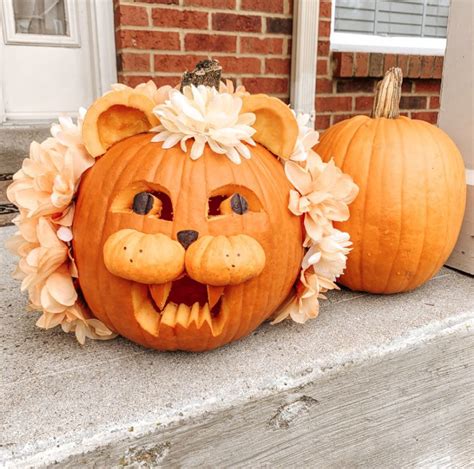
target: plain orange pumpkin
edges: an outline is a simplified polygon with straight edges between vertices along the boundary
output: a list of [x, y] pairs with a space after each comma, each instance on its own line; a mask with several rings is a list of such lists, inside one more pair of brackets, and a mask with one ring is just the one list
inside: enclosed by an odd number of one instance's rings
[[463, 160], [455, 144], [444, 131], [426, 122], [399, 116], [398, 106], [402, 81], [400, 69], [391, 69], [379, 85], [372, 118], [362, 115], [340, 122], [323, 133], [319, 143], [314, 149], [326, 162], [333, 158], [337, 166], [352, 177], [361, 190], [350, 208], [351, 217], [348, 221], [335, 224], [336, 228], [349, 232], [353, 243], [353, 250], [348, 258], [347, 267], [339, 282], [353, 290], [381, 293], [394, 293], [414, 289], [432, 277], [446, 261], [454, 247], [459, 233], [465, 208], [466, 190]]
[[[81, 290], [94, 315], [119, 334], [147, 347], [165, 350], [177, 349], [195, 351], [211, 349], [245, 336], [270, 316], [289, 294], [299, 271], [303, 253], [303, 231], [300, 219], [288, 211], [288, 195], [291, 187], [277, 158], [260, 144], [251, 148], [252, 157], [238, 165], [206, 148], [202, 157], [194, 161], [178, 147], [164, 150], [161, 143], [149, 142], [154, 134], [147, 133], [127, 138], [112, 146], [87, 173], [81, 182], [74, 221], [74, 253], [78, 269]], [[141, 215], [132, 210], [134, 196], [145, 191], [162, 198], [153, 214]], [[180, 271], [179, 259], [185, 251], [177, 241], [179, 233], [198, 232], [198, 238], [186, 251], [185, 271]], [[245, 214], [229, 210], [229, 197], [240, 195], [231, 203], [245, 204]], [[219, 312], [214, 316], [202, 307], [203, 301], [214, 307], [220, 301]], [[229, 277], [219, 276], [220, 265], [229, 267]], [[155, 243], [164, 243], [162, 251], [150, 248]], [[160, 272], [147, 269], [154, 262]], [[199, 300], [200, 306], [192, 307]]]

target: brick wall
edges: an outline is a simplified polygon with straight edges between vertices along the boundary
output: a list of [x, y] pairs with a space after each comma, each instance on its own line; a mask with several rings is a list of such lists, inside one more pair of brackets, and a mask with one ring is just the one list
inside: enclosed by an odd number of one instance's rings
[[[268, 93], [288, 101], [289, 88], [292, 20], [292, 0], [114, 0], [116, 31], [117, 61], [120, 81], [132, 86], [151, 78], [159, 85], [177, 83], [184, 70], [193, 68], [196, 62], [210, 56], [217, 58], [224, 67], [224, 76], [246, 86], [249, 91]], [[443, 58], [385, 54], [349, 53], [332, 53], [330, 49], [331, 11], [331, 0], [320, 0], [320, 12], [317, 67], [316, 128], [322, 131], [337, 122], [357, 114], [370, 114], [375, 84], [387, 68], [397, 65], [401, 67], [405, 77], [401, 104], [402, 114], [436, 123], [437, 119]]]
[[389, 67], [401, 66], [404, 77], [401, 104], [401, 114], [433, 123], [437, 122], [440, 101], [439, 97], [440, 93], [443, 57], [368, 53], [332, 53], [330, 49], [331, 13], [331, 0], [320, 0], [320, 9], [316, 94], [316, 128], [321, 131], [340, 121], [358, 114], [370, 114], [372, 108], [375, 86]]
[[292, 0], [114, 0], [116, 33], [116, 40], [119, 80], [131, 86], [151, 78], [158, 86], [178, 82], [183, 71], [192, 69], [196, 62], [210, 56], [217, 58], [224, 67], [224, 78], [231, 78], [247, 87], [248, 91], [270, 93], [288, 101], [289, 87], [292, 17]]

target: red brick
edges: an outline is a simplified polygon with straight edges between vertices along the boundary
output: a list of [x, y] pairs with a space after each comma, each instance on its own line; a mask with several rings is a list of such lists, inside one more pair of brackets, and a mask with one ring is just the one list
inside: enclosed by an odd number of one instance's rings
[[134, 87], [141, 83], [143, 83], [153, 79], [154, 78], [149, 75], [135, 76], [119, 75], [119, 82], [129, 86]]
[[169, 85], [173, 87], [174, 87], [182, 82], [181, 81], [182, 76], [166, 76], [160, 75], [162, 76], [157, 76], [153, 77], [153, 80], [157, 86], [158, 87], [164, 86], [165, 85]]
[[292, 40], [293, 39], [289, 38], [287, 40], [287, 50], [286, 54], [289, 55], [293, 54], [292, 53]]
[[393, 67], [396, 67], [397, 65], [397, 55], [393, 54], [385, 54], [384, 57], [384, 72], [388, 70]]
[[330, 46], [330, 42], [327, 40], [319, 40], [318, 43], [318, 57], [325, 56], [329, 56]]
[[254, 57], [236, 57], [232, 56], [230, 57], [218, 57], [218, 59], [223, 68], [223, 73], [228, 75], [229, 74], [259, 74], [261, 71], [261, 62], [260, 58]]
[[153, 8], [152, 13], [153, 26], [190, 29], [208, 29], [208, 13], [204, 12], [190, 11], [182, 11], [174, 9], [167, 9]]
[[[179, 0], [134, 0], [142, 3], [155, 4], [175, 5], [177, 5], [179, 4]], [[117, 0], [119, 1], [121, 0]]]
[[236, 52], [236, 36], [219, 35], [187, 33], [185, 37], [185, 50], [190, 51], [196, 51], [229, 52]]
[[330, 115], [316, 115], [315, 124], [315, 128], [319, 131], [326, 130], [330, 125]]
[[407, 77], [408, 75], [408, 66], [409, 56], [407, 55], [398, 55], [398, 59], [397, 66], [401, 68], [403, 77]]
[[316, 112], [327, 112], [348, 111], [352, 110], [352, 97], [331, 96], [321, 97], [317, 96], [316, 99]]
[[245, 37], [241, 37], [240, 49], [242, 53], [270, 54], [282, 54], [283, 50], [283, 39], [279, 38], [267, 38]]
[[125, 72], [129, 71], [138, 72], [143, 71], [150, 72], [150, 53], [138, 53], [140, 54], [124, 52], [118, 55], [118, 69]]
[[316, 83], [316, 93], [320, 94], [321, 93], [332, 93], [333, 83], [334, 82], [330, 79], [324, 78], [317, 78]]
[[324, 58], [325, 59], [318, 59], [317, 62], [317, 76], [327, 76], [328, 74], [328, 59]]
[[438, 119], [438, 113], [436, 112], [412, 112], [412, 118], [421, 120], [426, 121], [432, 124], [436, 124]]
[[209, 8], [214, 9], [234, 9], [236, 6], [236, 0], [184, 0], [184, 6], [196, 6]]
[[182, 73], [187, 70], [192, 70], [198, 61], [208, 58], [204, 54], [203, 56], [193, 55], [171, 55], [166, 53], [164, 54], [154, 54], [154, 70], [160, 72], [177, 72]]
[[350, 119], [351, 118], [357, 115], [361, 115], [359, 114], [338, 114], [332, 116], [332, 123], [333, 125], [344, 120]]
[[426, 109], [427, 105], [427, 97], [423, 96], [415, 96], [411, 95], [409, 96], [402, 96], [400, 102], [400, 109]]
[[292, 18], [266, 18], [266, 32], [272, 34], [281, 34], [292, 35]]
[[212, 16], [212, 26], [214, 30], [221, 31], [231, 31], [254, 32], [261, 32], [262, 28], [261, 16], [255, 16], [239, 15], [223, 13], [214, 13]]
[[319, 23], [319, 27], [318, 34], [319, 38], [329, 38], [331, 29], [331, 22], [320, 19]]
[[417, 80], [415, 83], [415, 92], [418, 93], [435, 93], [439, 94], [441, 89], [441, 80], [437, 80], [431, 79], [433, 80]]
[[176, 50], [180, 48], [179, 34], [175, 32], [151, 31], [139, 30], [122, 30], [118, 32], [120, 39], [120, 43], [122, 48], [128, 47], [138, 49]]
[[260, 92], [264, 93], [275, 94], [283, 94], [288, 93], [289, 82], [288, 78], [280, 78], [258, 77], [253, 77], [251, 78], [242, 78], [242, 84], [246, 87], [249, 92], [256, 93]]
[[358, 77], [364, 77], [368, 76], [369, 66], [369, 54], [367, 53], [355, 53], [355, 71], [354, 75]]
[[409, 79], [403, 79], [402, 84], [402, 92], [405, 93], [411, 93], [413, 89], [413, 85], [414, 81]]
[[406, 76], [412, 78], [419, 78], [421, 73], [421, 56], [413, 55], [409, 57], [408, 68], [408, 72]]
[[384, 55], [379, 53], [371, 53], [369, 59], [369, 76], [374, 77], [382, 77], [384, 73], [384, 65], [383, 67], [384, 61]]
[[440, 107], [440, 100], [439, 96], [431, 96], [429, 102], [429, 108], [432, 109], [439, 109]]
[[332, 10], [331, 3], [326, 3], [320, 2], [319, 11], [319, 17], [322, 18], [326, 18], [331, 19], [332, 14]]
[[423, 78], [432, 78], [435, 58], [434, 56], [424, 56], [422, 57], [421, 66], [421, 70], [420, 77]]
[[270, 58], [265, 59], [265, 73], [276, 74], [280, 74], [289, 75], [290, 71], [291, 63], [291, 59]]
[[115, 25], [118, 26], [124, 25], [131, 26], [148, 26], [148, 16], [146, 8], [138, 6], [130, 5], [125, 5], [119, 4], [115, 12]]
[[353, 77], [353, 53], [347, 52], [338, 52], [333, 54], [334, 75], [338, 77]]
[[433, 78], [437, 79], [441, 79], [442, 77], [443, 65], [444, 61], [444, 57], [440, 56], [436, 56], [435, 59], [433, 70]]
[[373, 93], [375, 81], [369, 78], [362, 78], [356, 79], [353, 78], [349, 79], [342, 79], [337, 81], [337, 88], [336, 86], [337, 93], [361, 93], [359, 92], [368, 93]]
[[243, 10], [260, 11], [265, 12], [280, 13], [284, 13], [284, 0], [242, 0], [241, 5], [241, 9]]
[[355, 110], [358, 111], [369, 111], [373, 109], [374, 96], [361, 96], [355, 98]]

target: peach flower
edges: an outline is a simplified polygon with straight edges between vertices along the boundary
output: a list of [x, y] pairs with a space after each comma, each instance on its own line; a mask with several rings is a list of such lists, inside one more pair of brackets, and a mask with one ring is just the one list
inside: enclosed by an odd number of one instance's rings
[[318, 155], [310, 150], [304, 166], [292, 161], [285, 163], [285, 173], [296, 190], [290, 190], [289, 210], [294, 214], [300, 216], [304, 214], [304, 224], [307, 236], [305, 246], [309, 245], [311, 241], [318, 242], [325, 233], [332, 232], [332, 221], [346, 221], [349, 217], [348, 204], [354, 200], [358, 192], [358, 188], [350, 176], [345, 174], [335, 165], [333, 160], [325, 164]]
[[21, 280], [21, 291], [28, 291], [31, 310], [39, 310], [43, 312], [37, 323], [38, 327], [49, 328], [62, 324], [63, 330], [74, 331], [78, 340], [83, 343], [86, 337], [103, 339], [115, 337], [113, 333], [98, 320], [90, 318], [85, 307], [78, 302], [78, 295], [73, 280], [77, 273], [70, 245], [73, 235], [71, 230], [74, 214], [74, 198], [82, 175], [94, 162], [82, 142], [82, 121], [86, 111], [81, 109], [77, 125], [69, 118], [60, 118], [58, 124], [53, 124], [51, 129], [52, 137], [41, 143], [33, 142], [30, 147], [30, 155], [24, 161], [20, 170], [14, 175], [13, 182], [7, 190], [8, 199], [18, 206], [20, 214], [13, 220], [19, 231], [7, 242], [7, 246], [21, 258], [13, 275], [15, 279]]
[[[152, 99], [155, 103], [157, 105], [164, 103], [169, 97], [170, 91], [174, 88], [168, 85], [157, 88], [156, 84], [151, 80], [147, 82], [138, 84], [134, 89], [126, 85], [118, 83], [111, 86], [112, 90], [118, 91], [116, 90], [132, 89], [136, 92], [140, 93]], [[181, 87], [178, 83], [177, 88]]]

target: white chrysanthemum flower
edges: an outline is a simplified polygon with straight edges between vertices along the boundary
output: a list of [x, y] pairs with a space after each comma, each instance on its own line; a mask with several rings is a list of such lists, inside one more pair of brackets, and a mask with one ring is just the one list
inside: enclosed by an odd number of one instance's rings
[[319, 133], [312, 128], [307, 125], [310, 119], [310, 114], [299, 114], [298, 116], [292, 111], [296, 118], [299, 130], [298, 138], [293, 152], [290, 157], [290, 160], [299, 162], [306, 161], [308, 157], [308, 153], [312, 148], [315, 145], [319, 142]]
[[201, 85], [197, 87], [192, 85], [185, 87], [182, 93], [177, 90], [171, 90], [169, 99], [165, 103], [155, 107], [154, 114], [159, 118], [161, 125], [151, 130], [159, 133], [151, 140], [155, 142], [163, 142], [163, 148], [170, 148], [179, 143], [182, 151], [187, 152], [186, 142], [190, 139], [195, 139], [189, 156], [194, 160], [202, 156], [206, 142], [214, 153], [225, 155], [232, 161], [238, 165], [241, 161], [241, 156], [248, 159], [251, 155], [249, 149], [245, 144], [256, 145], [251, 136], [256, 132], [252, 125], [255, 121], [255, 113], [240, 113], [242, 106], [242, 101], [239, 96], [226, 93], [220, 93], [214, 88]]

